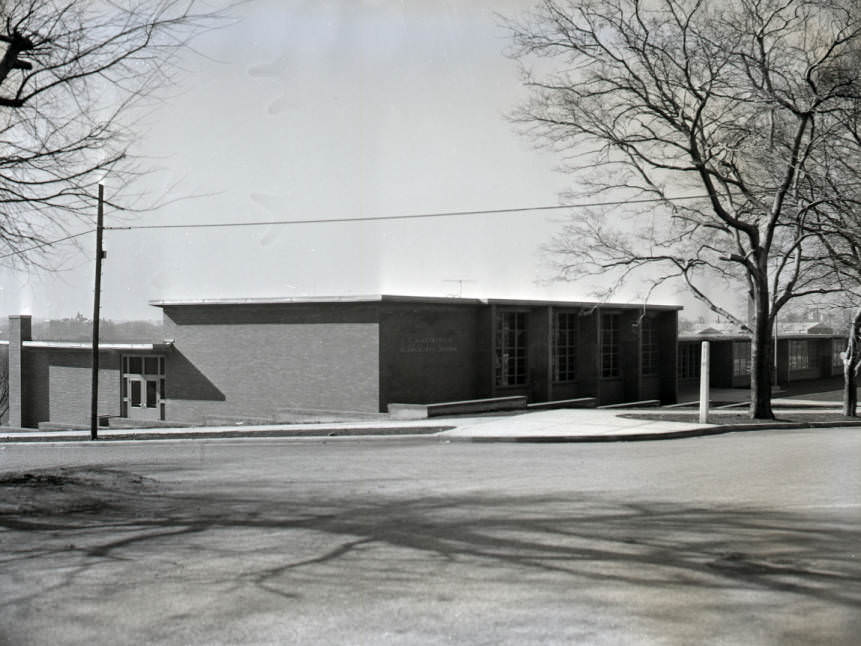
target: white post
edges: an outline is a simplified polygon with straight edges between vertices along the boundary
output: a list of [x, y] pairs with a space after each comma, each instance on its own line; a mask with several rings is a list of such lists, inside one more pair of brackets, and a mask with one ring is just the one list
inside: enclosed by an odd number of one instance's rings
[[699, 423], [705, 424], [708, 423], [709, 400], [710, 391], [709, 370], [710, 361], [709, 350], [710, 345], [708, 341], [701, 342], [701, 365], [700, 388], [699, 417]]

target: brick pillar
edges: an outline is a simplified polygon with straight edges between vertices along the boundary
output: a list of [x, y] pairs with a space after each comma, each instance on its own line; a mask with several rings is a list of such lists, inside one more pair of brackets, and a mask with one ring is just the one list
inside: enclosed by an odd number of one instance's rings
[[23, 342], [31, 340], [31, 315], [11, 315], [9, 319], [8, 376], [8, 395], [9, 409], [8, 424], [12, 427], [21, 427], [24, 416], [24, 383]]

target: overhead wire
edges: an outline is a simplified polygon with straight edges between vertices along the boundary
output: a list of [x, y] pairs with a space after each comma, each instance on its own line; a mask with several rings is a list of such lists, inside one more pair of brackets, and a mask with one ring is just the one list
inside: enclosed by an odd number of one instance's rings
[[[119, 225], [104, 226], [102, 230], [119, 231], [171, 229], [189, 229], [289, 225], [298, 225], [359, 222], [374, 222], [423, 219], [492, 214], [507, 214], [528, 212], [627, 205], [678, 201], [707, 198], [706, 194], [668, 198], [651, 198], [557, 205], [550, 205], [493, 209], [449, 211], [383, 216], [366, 216], [335, 218], [324, 218], [293, 220], [273, 220], [242, 222], [212, 222], [206, 223]], [[0, 260], [50, 246], [95, 232], [94, 228], [53, 240], [40, 243], [1, 255]]]
[[24, 249], [21, 249], [0, 255], [0, 260], [31, 251], [56, 244], [92, 233], [96, 232], [96, 229], [91, 229], [69, 235], [55, 240], [43, 242]]
[[617, 206], [633, 204], [655, 203], [665, 201], [676, 201], [708, 198], [704, 195], [671, 197], [669, 198], [653, 198], [558, 205], [553, 205], [477, 210], [450, 211], [383, 216], [368, 216], [290, 220], [276, 220], [241, 222], [167, 224], [111, 226], [105, 226], [104, 230], [190, 229], [205, 228], [316, 224], [360, 222], [373, 222], [403, 220], [494, 214], [501, 214], [607, 206]]

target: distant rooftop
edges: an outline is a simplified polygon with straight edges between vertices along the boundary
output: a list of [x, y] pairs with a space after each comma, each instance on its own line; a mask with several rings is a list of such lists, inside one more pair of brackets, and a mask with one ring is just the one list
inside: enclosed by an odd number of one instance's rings
[[[750, 338], [750, 333], [743, 330], [738, 326], [732, 323], [713, 323], [704, 327], [696, 328], [692, 332], [679, 334], [682, 340], [745, 340]], [[831, 327], [821, 322], [811, 321], [778, 323], [776, 336], [780, 338], [805, 338], [818, 335], [823, 336], [843, 336], [839, 333], [835, 333]]]

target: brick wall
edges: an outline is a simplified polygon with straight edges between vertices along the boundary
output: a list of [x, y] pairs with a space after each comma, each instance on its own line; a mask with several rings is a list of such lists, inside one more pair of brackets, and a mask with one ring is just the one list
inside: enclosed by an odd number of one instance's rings
[[168, 306], [164, 307], [165, 337], [174, 339], [174, 347], [166, 356], [166, 419], [197, 422], [205, 418], [230, 417], [265, 418], [277, 416], [279, 410], [294, 409], [346, 410], [368, 412], [378, 412], [379, 390], [379, 343], [378, 304], [309, 304]]
[[482, 319], [480, 306], [415, 303], [388, 303], [383, 306], [380, 322], [381, 347], [380, 352], [380, 410], [384, 411], [389, 403], [430, 403], [478, 398], [485, 395], [485, 378], [487, 353], [482, 351], [480, 341]]
[[[41, 422], [47, 421], [80, 425], [90, 424], [91, 372], [91, 355], [89, 350], [69, 350], [45, 348], [28, 348], [24, 347], [24, 391], [23, 426], [36, 427]], [[100, 355], [98, 414], [119, 416], [121, 399], [120, 388], [120, 354], [115, 351], [102, 351]]]

